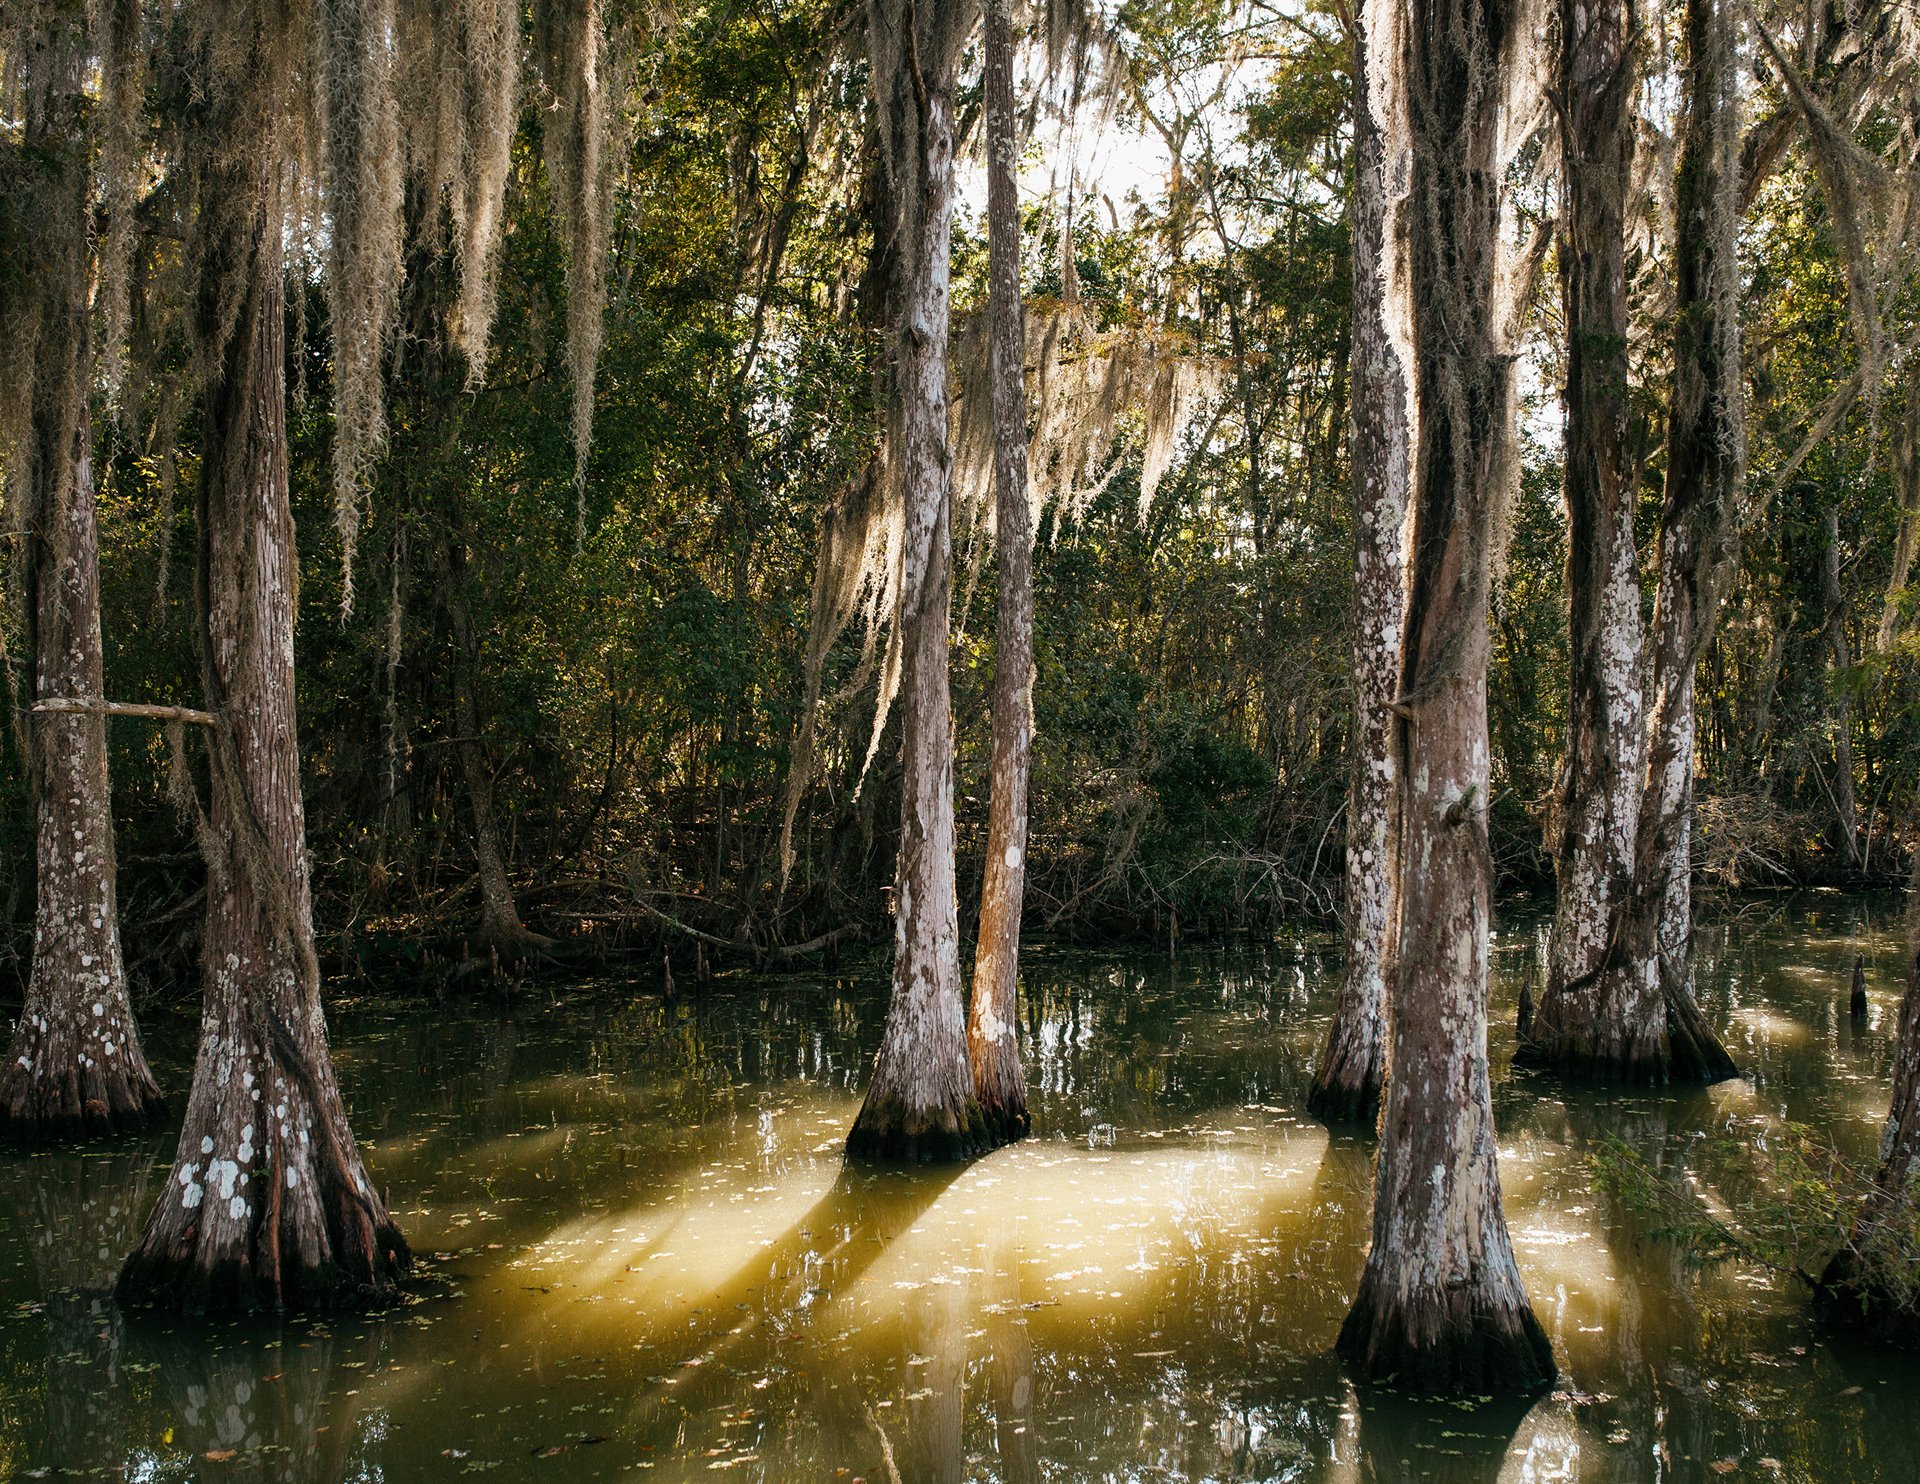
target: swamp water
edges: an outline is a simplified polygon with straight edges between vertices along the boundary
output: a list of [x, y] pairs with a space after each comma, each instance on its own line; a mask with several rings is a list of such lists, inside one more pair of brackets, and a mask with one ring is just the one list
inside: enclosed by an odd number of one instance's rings
[[[882, 1023], [882, 975], [735, 978], [674, 1002], [609, 981], [523, 993], [513, 1006], [434, 1008], [350, 999], [331, 1007], [336, 1057], [358, 1135], [420, 1262], [410, 1303], [373, 1319], [186, 1327], [118, 1313], [102, 1295], [167, 1170], [171, 1137], [86, 1155], [0, 1156], [0, 1479], [537, 1480], [1396, 1480], [1920, 1480], [1920, 1363], [1824, 1340], [1793, 1283], [1733, 1265], [1696, 1274], [1597, 1195], [1586, 1153], [1611, 1134], [1713, 1180], [1707, 1138], [1767, 1139], [1787, 1121], [1816, 1125], [1853, 1159], [1871, 1160], [1884, 1112], [1899, 990], [1896, 908], [1818, 897], [1790, 911], [1756, 909], [1703, 933], [1699, 989], [1748, 1077], [1712, 1090], [1575, 1094], [1509, 1070], [1514, 999], [1543, 946], [1541, 924], [1512, 917], [1497, 941], [1493, 1052], [1506, 1206], [1525, 1280], [1563, 1371], [1559, 1390], [1528, 1405], [1421, 1404], [1353, 1390], [1330, 1353], [1367, 1241], [1371, 1150], [1305, 1118], [1306, 1071], [1331, 1009], [1340, 965], [1330, 943], [1149, 958], [1030, 948], [1024, 959], [1024, 1036], [1037, 1136], [960, 1170], [870, 1175], [844, 1170], [839, 1154]], [[181, 1096], [195, 1027], [184, 1015], [149, 1030], [162, 1082]], [[1844, 1005], [1853, 953], [1868, 954], [1872, 1017], [1856, 1031]]]

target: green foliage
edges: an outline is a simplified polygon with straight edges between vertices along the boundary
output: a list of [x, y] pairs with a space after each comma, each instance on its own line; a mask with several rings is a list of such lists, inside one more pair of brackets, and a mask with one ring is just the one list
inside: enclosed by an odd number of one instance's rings
[[1648, 1238], [1669, 1244], [1696, 1269], [1733, 1261], [1796, 1277], [1815, 1290], [1830, 1290], [1837, 1272], [1846, 1273], [1842, 1303], [1852, 1294], [1869, 1293], [1904, 1312], [1920, 1314], [1920, 1209], [1911, 1197], [1888, 1201], [1870, 1171], [1859, 1170], [1807, 1125], [1789, 1124], [1695, 1148], [1688, 1168], [1655, 1167], [1644, 1154], [1619, 1138], [1610, 1139], [1589, 1158], [1597, 1187], [1645, 1225]]
[[[822, 525], [864, 468], [877, 436], [872, 218], [877, 208], [865, 69], [835, 0], [779, 0], [752, 8], [693, 3], [655, 27], [635, 64], [610, 219], [610, 269], [581, 532], [575, 525], [566, 233], [543, 145], [553, 120], [530, 95], [512, 149], [490, 358], [475, 389], [446, 332], [462, 290], [450, 204], [409, 174], [407, 280], [385, 363], [389, 441], [368, 477], [352, 619], [340, 621], [341, 555], [331, 516], [333, 337], [320, 247], [297, 253], [289, 333], [291, 467], [303, 566], [297, 662], [309, 833], [323, 940], [337, 961], [415, 970], [468, 961], [478, 856], [470, 766], [483, 769], [519, 910], [543, 931], [650, 939], [664, 914], [750, 953], [885, 919], [896, 809], [892, 735], [868, 758], [879, 658], [858, 621], [826, 659], [815, 778], [800, 806], [792, 881], [778, 884], [779, 809], [799, 718], [804, 635]], [[1072, 250], [1084, 310], [1103, 332], [1166, 334], [1195, 349], [1219, 389], [1143, 512], [1137, 457], [1072, 520], [1050, 513], [1035, 557], [1037, 685], [1028, 922], [1041, 931], [1267, 933], [1292, 916], [1337, 912], [1348, 757], [1352, 539], [1348, 499], [1350, 50], [1342, 10], [1317, 2], [1287, 13], [1217, 0], [1130, 0], [1116, 15], [1115, 116], [1163, 155], [1164, 175], [1111, 194], [1078, 179]], [[1750, 524], [1724, 626], [1700, 668], [1702, 862], [1726, 880], [1878, 879], [1899, 866], [1888, 820], [1909, 818], [1920, 776], [1915, 640], [1874, 647], [1882, 610], [1916, 602], [1892, 588], [1907, 366], [1858, 403]], [[191, 635], [196, 414], [179, 330], [183, 199], [163, 171], [140, 208], [127, 417], [98, 430], [108, 691], [115, 699], [193, 702], [200, 686]], [[1492, 614], [1492, 843], [1505, 887], [1550, 884], [1540, 825], [1558, 762], [1567, 689], [1552, 292], [1538, 303], [1522, 472]], [[1743, 235], [1754, 488], [1768, 487], [1853, 364], [1843, 271], [1810, 165], [1791, 154], [1756, 202]], [[164, 794], [161, 738], [119, 723], [110, 730], [128, 951], [146, 981], [190, 982], [201, 867]], [[994, 567], [983, 531], [958, 531], [954, 671], [961, 881], [977, 882], [984, 843]], [[1659, 316], [1667, 268], [1657, 241], [1636, 262], [1631, 396], [1645, 535], [1658, 515], [1666, 390]], [[19, 958], [32, 908], [30, 800], [13, 754], [0, 763], [0, 964]], [[1027, 181], [1025, 290], [1037, 302], [1061, 294], [1065, 195], [1035, 192], [1052, 137], [1040, 135]], [[985, 228], [964, 211], [955, 226], [953, 308], [963, 320], [985, 304]], [[1850, 665], [1833, 661], [1821, 583], [1827, 513], [1838, 510]], [[1844, 726], [1869, 853], [1848, 865], [1830, 818]], [[162, 65], [147, 102], [151, 137], [169, 137], [189, 102]], [[17, 232], [0, 267], [18, 276]]]

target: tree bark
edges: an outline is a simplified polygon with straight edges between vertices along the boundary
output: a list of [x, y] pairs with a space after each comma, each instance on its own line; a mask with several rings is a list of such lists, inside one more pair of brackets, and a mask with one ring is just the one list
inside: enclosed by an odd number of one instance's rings
[[1411, 190], [1407, 208], [1416, 409], [1411, 576], [1395, 739], [1399, 757], [1401, 868], [1397, 973], [1389, 1005], [1391, 1058], [1381, 1122], [1371, 1247], [1338, 1347], [1360, 1378], [1426, 1392], [1531, 1392], [1555, 1375], [1550, 1345], [1526, 1298], [1504, 1220], [1487, 1059], [1487, 982], [1491, 881], [1487, 699], [1489, 571], [1511, 358], [1501, 353], [1493, 320], [1499, 196], [1498, 117], [1503, 77], [1525, 15], [1502, 0], [1413, 0], [1401, 52], [1412, 133]]
[[1023, 313], [1020, 283], [1020, 224], [1016, 177], [1017, 129], [1013, 91], [1013, 34], [1009, 0], [986, 0], [984, 42], [988, 181], [990, 367], [995, 448], [996, 542], [998, 589], [988, 831], [968, 1033], [974, 1088], [991, 1138], [1006, 1142], [1026, 1135], [1031, 1124], [1018, 1037], [1017, 978], [1028, 825], [1033, 669], [1033, 614]]
[[1619, 978], [1600, 992], [1615, 1003], [1639, 1007], [1645, 1021], [1630, 1034], [1637, 1044], [1664, 1037], [1658, 1077], [1713, 1082], [1737, 1075], [1737, 1067], [1692, 998], [1690, 840], [1695, 741], [1695, 677], [1699, 659], [1710, 643], [1738, 543], [1738, 498], [1744, 467], [1738, 312], [1739, 285], [1731, 182], [1738, 167], [1731, 16], [1717, 0], [1686, 0], [1686, 113], [1676, 191], [1676, 299], [1666, 481], [1659, 537], [1659, 575], [1649, 644], [1651, 713], [1635, 855], [1634, 889], [1622, 910], [1602, 975]]
[[1828, 1264], [1816, 1291], [1816, 1310], [1830, 1323], [1859, 1329], [1886, 1342], [1909, 1346], [1920, 1343], [1920, 1288], [1914, 1270], [1920, 1227], [1915, 1198], [1920, 1195], [1920, 842], [1916, 842], [1906, 917], [1907, 988], [1902, 1005], [1891, 1102], [1882, 1142], [1881, 1164], [1847, 1244]]
[[1345, 964], [1342, 991], [1308, 1098], [1309, 1111], [1328, 1122], [1373, 1123], [1377, 1116], [1386, 1048], [1387, 985], [1393, 973], [1398, 833], [1398, 781], [1391, 706], [1399, 692], [1401, 635], [1405, 616], [1404, 528], [1408, 504], [1409, 440], [1406, 370], [1396, 332], [1405, 333], [1404, 285], [1397, 244], [1396, 185], [1404, 184], [1404, 136], [1388, 137], [1381, 115], [1404, 109], [1394, 93], [1399, 25], [1390, 7], [1378, 3], [1357, 8], [1352, 29], [1354, 94], [1353, 299], [1350, 452], [1354, 557], [1353, 666], [1353, 749], [1347, 806]]
[[905, 276], [893, 393], [898, 402], [901, 459], [891, 476], [903, 480], [900, 596], [902, 741], [901, 830], [896, 879], [896, 950], [890, 1006], [872, 1080], [848, 1139], [849, 1156], [913, 1160], [964, 1157], [988, 1146], [988, 1132], [974, 1091], [959, 978], [953, 783], [954, 760], [948, 666], [951, 582], [950, 495], [947, 412], [950, 239], [953, 186], [953, 87], [959, 14], [972, 12], [956, 0], [925, 0], [902, 15], [878, 0], [869, 8], [876, 53], [890, 58], [875, 86], [889, 88], [886, 152], [896, 187]]
[[204, 127], [214, 144], [203, 167], [193, 326], [206, 370], [199, 497], [198, 591], [203, 674], [209, 705], [223, 723], [210, 732], [212, 800], [199, 830], [210, 877], [204, 937], [205, 1002], [193, 1082], [171, 1176], [118, 1283], [121, 1299], [191, 1313], [359, 1306], [391, 1299], [409, 1256], [355, 1145], [330, 1061], [314, 945], [295, 711], [293, 644], [297, 566], [287, 480], [281, 180], [273, 98], [261, 81], [267, 19], [250, 6], [238, 7], [221, 45], [248, 49], [226, 65], [211, 60]]
[[[92, 384], [89, 284], [90, 141], [85, 90], [89, 49], [83, 13], [46, 12], [47, 33], [25, 54], [27, 113], [23, 153], [31, 160], [25, 215], [37, 234], [35, 369], [20, 478], [27, 500], [22, 574], [32, 700], [99, 699], [103, 691], [97, 519], [91, 460], [90, 392]], [[164, 1113], [163, 1099], [147, 1064], [131, 1009], [118, 927], [114, 845], [104, 711], [32, 714], [27, 724], [36, 824], [36, 905], [33, 956], [25, 1001], [0, 1068], [0, 1134], [24, 1142], [70, 1141], [138, 1130]]]
[[1635, 479], [1627, 460], [1628, 375], [1624, 208], [1631, 186], [1637, 87], [1631, 0], [1561, 0], [1559, 77], [1564, 215], [1559, 255], [1567, 339], [1565, 498], [1568, 519], [1569, 685], [1567, 738], [1556, 790], [1556, 903], [1544, 990], [1523, 1056], [1604, 1079], [1656, 1080], [1664, 1067], [1664, 1006], [1635, 979], [1602, 974], [1617, 915], [1632, 889], [1644, 743], [1641, 594], [1634, 531]]

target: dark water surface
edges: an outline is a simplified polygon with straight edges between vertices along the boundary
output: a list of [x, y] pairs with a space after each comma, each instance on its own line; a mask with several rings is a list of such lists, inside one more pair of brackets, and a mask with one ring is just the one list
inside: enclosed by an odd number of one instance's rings
[[[1023, 1026], [1038, 1137], [960, 1170], [889, 1176], [846, 1172], [839, 1153], [880, 1028], [885, 982], [877, 975], [735, 979], [674, 1003], [612, 981], [525, 993], [513, 1007], [428, 1008], [349, 1000], [331, 1011], [342, 1080], [369, 1162], [423, 1262], [414, 1302], [371, 1320], [187, 1328], [119, 1315], [102, 1295], [165, 1173], [172, 1138], [90, 1155], [0, 1156], [0, 1478], [363, 1480], [893, 1480], [1920, 1480], [1920, 1364], [1825, 1341], [1794, 1284], [1735, 1266], [1695, 1274], [1596, 1194], [1585, 1153], [1610, 1133], [1699, 1171], [1703, 1199], [1718, 1200], [1706, 1135], [1764, 1140], [1787, 1120], [1820, 1126], [1854, 1158], [1871, 1159], [1885, 1108], [1897, 997], [1896, 906], [1814, 897], [1792, 909], [1756, 908], [1702, 934], [1701, 993], [1749, 1077], [1710, 1091], [1573, 1094], [1508, 1070], [1513, 1000], [1542, 945], [1540, 924], [1512, 916], [1498, 943], [1493, 1055], [1507, 1208], [1526, 1282], [1564, 1370], [1560, 1391], [1529, 1406], [1419, 1405], [1353, 1390], [1330, 1352], [1366, 1243], [1371, 1148], [1330, 1138], [1302, 1112], [1307, 1070], [1332, 1004], [1339, 962], [1329, 943], [1154, 957], [1033, 949], [1025, 959]], [[152, 1027], [163, 1078], [181, 1092], [194, 1027], [187, 1018]], [[1843, 1007], [1853, 953], [1869, 955], [1872, 1021], [1855, 1032]]]

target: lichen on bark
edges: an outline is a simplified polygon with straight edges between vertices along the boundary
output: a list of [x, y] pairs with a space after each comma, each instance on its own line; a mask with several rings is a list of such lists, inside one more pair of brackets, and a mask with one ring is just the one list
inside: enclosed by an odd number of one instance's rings
[[1487, 1053], [1487, 983], [1492, 871], [1487, 825], [1490, 778], [1487, 696], [1490, 560], [1513, 370], [1495, 323], [1495, 263], [1498, 252], [1499, 114], [1504, 80], [1530, 20], [1525, 5], [1501, 0], [1414, 0], [1394, 63], [1403, 67], [1412, 143], [1407, 242], [1413, 315], [1414, 446], [1410, 580], [1395, 727], [1401, 842], [1396, 981], [1389, 999], [1389, 1061], [1380, 1126], [1371, 1245], [1337, 1348], [1360, 1380], [1422, 1391], [1472, 1394], [1534, 1391], [1555, 1375], [1550, 1346], [1526, 1298], [1503, 1213]]
[[903, 275], [892, 390], [896, 405], [898, 462], [887, 476], [901, 481], [900, 606], [902, 729], [901, 834], [896, 875], [896, 950], [890, 1006], [871, 1084], [846, 1143], [849, 1156], [903, 1160], [951, 1159], [982, 1151], [990, 1142], [969, 1068], [959, 973], [953, 790], [954, 759], [948, 665], [951, 576], [947, 387], [955, 68], [972, 22], [972, 9], [956, 0], [934, 0], [902, 15], [880, 0], [872, 0], [869, 22], [879, 120], [901, 248], [895, 270]]
[[295, 709], [293, 637], [297, 567], [287, 473], [282, 181], [276, 100], [260, 52], [269, 26], [251, 0], [225, 0], [227, 48], [201, 50], [195, 79], [205, 112], [195, 123], [212, 147], [201, 155], [193, 328], [205, 372], [199, 489], [198, 634], [208, 704], [211, 798], [196, 827], [209, 876], [203, 941], [204, 1005], [193, 1081], [172, 1170], [117, 1286], [122, 1301], [193, 1313], [365, 1306], [392, 1299], [410, 1257], [354, 1142], [328, 1050], [314, 942]]
[[1351, 469], [1354, 539], [1353, 689], [1355, 722], [1347, 805], [1345, 967], [1340, 996], [1309, 1094], [1309, 1111], [1331, 1123], [1372, 1123], [1377, 1116], [1386, 1052], [1386, 999], [1393, 968], [1399, 827], [1392, 703], [1398, 694], [1405, 599], [1404, 525], [1408, 508], [1409, 438], [1404, 255], [1399, 246], [1399, 199], [1407, 169], [1404, 99], [1397, 94], [1399, 21], [1393, 6], [1376, 3], [1359, 7], [1354, 20], [1355, 153]]
[[[5, 255], [31, 249], [36, 265], [31, 274], [2, 274], [0, 321], [14, 329], [31, 324], [31, 369], [22, 434], [8, 453], [5, 481], [18, 499], [13, 512], [31, 698], [100, 700], [103, 663], [90, 397], [95, 381], [90, 283], [95, 267], [90, 228], [95, 116], [86, 90], [97, 47], [83, 12], [49, 9], [36, 12], [34, 44], [21, 50], [19, 83], [25, 104], [22, 146], [38, 163], [11, 198], [11, 221]], [[0, 1066], [0, 1135], [24, 1142], [61, 1142], [136, 1131], [164, 1113], [163, 1099], [147, 1064], [129, 998], [120, 939], [104, 713], [33, 714], [25, 725], [35, 814], [36, 896], [32, 963], [25, 1000]]]

